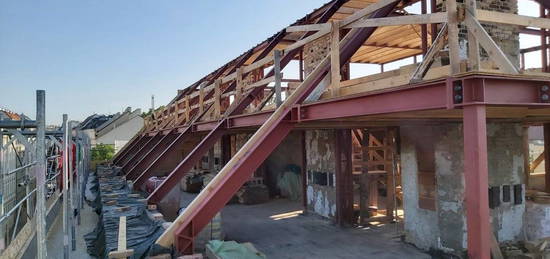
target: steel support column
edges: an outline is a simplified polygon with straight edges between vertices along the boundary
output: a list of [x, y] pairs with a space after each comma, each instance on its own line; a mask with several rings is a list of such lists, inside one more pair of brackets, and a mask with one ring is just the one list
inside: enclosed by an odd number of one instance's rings
[[489, 218], [488, 187], [487, 143], [486, 122], [486, 109], [484, 105], [469, 105], [464, 107], [463, 111], [464, 133], [464, 158], [466, 205], [467, 233], [467, 240], [468, 254], [469, 258], [484, 259], [490, 259], [491, 233]]
[[550, 149], [550, 123], [545, 123], [543, 127], [544, 135], [544, 151], [545, 171], [545, 190], [546, 192], [550, 192], [550, 162], [546, 162], [550, 160]]
[[351, 225], [353, 220], [353, 195], [352, 162], [352, 148], [351, 129], [340, 129], [335, 131], [336, 135], [335, 148], [336, 172], [336, 201], [337, 207], [336, 214], [336, 221], [341, 226]]

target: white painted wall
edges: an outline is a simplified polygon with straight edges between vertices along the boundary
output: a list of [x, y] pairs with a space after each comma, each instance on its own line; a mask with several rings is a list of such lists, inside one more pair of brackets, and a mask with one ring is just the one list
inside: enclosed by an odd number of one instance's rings
[[120, 125], [116, 125], [118, 126], [112, 130], [101, 136], [96, 138], [96, 143], [115, 145], [117, 142], [119, 145], [124, 141], [129, 141], [134, 135], [140, 131], [144, 124], [144, 120], [140, 116], [136, 116], [130, 120]]

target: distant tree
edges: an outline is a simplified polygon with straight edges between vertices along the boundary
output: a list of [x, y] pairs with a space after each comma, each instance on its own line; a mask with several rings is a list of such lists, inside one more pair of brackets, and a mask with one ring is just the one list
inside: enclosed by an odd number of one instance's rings
[[113, 157], [115, 152], [114, 147], [114, 145], [102, 144], [97, 144], [96, 147], [95, 147], [91, 149], [92, 153], [92, 160], [97, 161], [104, 161], [109, 160]]

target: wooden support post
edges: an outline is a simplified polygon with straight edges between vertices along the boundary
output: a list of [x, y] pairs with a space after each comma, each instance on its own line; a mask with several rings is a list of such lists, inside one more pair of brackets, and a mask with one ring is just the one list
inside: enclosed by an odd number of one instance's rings
[[281, 51], [279, 50], [274, 50], [274, 68], [275, 83], [274, 87], [275, 93], [275, 102], [277, 107], [279, 107], [282, 103], [282, 97], [281, 86], [282, 76], [280, 63], [282, 55]]
[[[438, 34], [437, 24], [431, 24], [431, 39], [432, 43], [435, 42], [435, 38], [434, 36]], [[436, 0], [430, 0], [430, 12], [432, 13], [436, 13], [437, 11], [437, 5]]]
[[359, 204], [360, 210], [360, 223], [365, 224], [370, 216], [369, 211], [369, 186], [368, 165], [367, 165], [369, 158], [368, 152], [369, 140], [369, 134], [367, 130], [362, 130], [363, 136], [361, 139], [362, 155], [362, 168], [359, 182], [360, 200]]
[[487, 151], [486, 109], [484, 105], [469, 105], [464, 107], [463, 115], [464, 125], [464, 157], [466, 206], [467, 232], [467, 245], [469, 258], [490, 259], [491, 237], [492, 233], [490, 227], [488, 193], [488, 176]]
[[[541, 43], [541, 54], [542, 72], [547, 72], [549, 71], [548, 66], [548, 59], [547, 42], [547, 38], [546, 31], [548, 30], [540, 28], [540, 33], [541, 39], [540, 37]], [[540, 17], [542, 18], [546, 18], [546, 9], [541, 3], [540, 5]]]
[[205, 84], [203, 83], [201, 83], [199, 87], [199, 114], [202, 114], [204, 110], [204, 90]]
[[177, 100], [176, 100], [173, 105], [174, 107], [174, 126], [176, 126], [178, 124], [179, 120], [179, 106]]
[[[422, 24], [421, 27], [421, 44], [423, 58], [425, 56], [428, 50], [428, 28], [427, 24]], [[427, 14], [427, 0], [421, 0], [421, 13], [423, 14]]]
[[545, 175], [545, 191], [550, 193], [550, 152], [547, 151], [550, 151], [550, 123], [545, 123], [543, 127], [544, 135], [544, 147]]
[[109, 252], [109, 258], [127, 258], [133, 255], [134, 251], [133, 249], [127, 249], [127, 240], [126, 235], [127, 231], [126, 230], [127, 226], [126, 221], [126, 216], [121, 216], [119, 219], [118, 245], [117, 249], [118, 250]]
[[189, 95], [186, 95], [185, 98], [185, 115], [186, 123], [190, 121], [190, 99]]
[[[478, 71], [480, 68], [479, 63], [480, 65], [479, 45], [477, 40], [472, 32], [468, 28], [468, 59], [470, 63], [470, 69], [474, 71]], [[471, 13], [473, 17], [476, 17], [477, 13], [476, 0], [465, 0], [466, 6], [466, 10], [467, 10]]]
[[529, 133], [528, 135], [529, 130], [529, 126], [526, 125], [522, 127], [523, 131], [522, 129], [523, 140], [522, 138], [523, 144], [524, 165], [524, 171], [525, 183], [526, 189], [529, 189], [529, 178], [531, 171], [529, 157]]
[[464, 23], [467, 25], [468, 31], [472, 33], [478, 41], [481, 46], [485, 49], [489, 56], [498, 66], [501, 71], [508, 73], [515, 74], [519, 73], [517, 68], [511, 62], [504, 53], [478, 21], [468, 10], [466, 10]]
[[243, 79], [243, 69], [242, 67], [238, 67], [236, 71], [236, 98], [234, 99], [240, 99], [243, 93], [244, 84]]
[[333, 98], [339, 95], [339, 91], [341, 78], [340, 69], [340, 30], [338, 21], [333, 21], [331, 30], [331, 41], [330, 45], [331, 49], [330, 53], [331, 61], [331, 75], [330, 94]]
[[449, 55], [451, 70], [451, 75], [455, 74], [460, 73], [460, 66], [459, 41], [458, 36], [459, 32], [458, 25], [458, 14], [456, 0], [446, 0], [446, 9], [448, 17], [448, 43]]
[[304, 130], [302, 131], [301, 132], [301, 152], [302, 156], [301, 167], [302, 192], [302, 204], [305, 212], [306, 211], [307, 211], [307, 176], [308, 173], [307, 168], [307, 162], [306, 135], [306, 131]]
[[395, 140], [396, 136], [396, 128], [392, 128], [387, 130], [386, 139], [387, 147], [384, 152], [389, 154], [386, 155], [389, 160], [390, 158], [391, 164], [386, 165], [387, 178], [386, 181], [386, 216], [391, 220], [395, 219], [394, 210], [396, 205], [395, 202], [395, 180], [396, 170], [397, 158], [396, 149], [397, 149]]
[[215, 118], [219, 118], [221, 114], [221, 79], [219, 79], [215, 81], [214, 86], [214, 116]]

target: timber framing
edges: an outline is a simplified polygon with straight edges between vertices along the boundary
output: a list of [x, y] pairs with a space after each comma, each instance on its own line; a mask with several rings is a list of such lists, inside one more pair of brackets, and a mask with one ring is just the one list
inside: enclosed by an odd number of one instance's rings
[[[485, 129], [485, 120], [550, 121], [550, 103], [542, 95], [541, 87], [550, 85], [550, 74], [529, 72], [515, 66], [490, 36], [481, 23], [491, 23], [550, 29], [550, 19], [506, 14], [476, 9], [475, 1], [466, 1], [466, 6], [453, 0], [448, 0], [446, 11], [406, 16], [396, 11], [411, 3], [398, 0], [380, 0], [373, 3], [359, 0], [349, 1], [335, 0], [314, 11], [177, 94], [176, 98], [163, 109], [153, 112], [139, 136], [129, 143], [113, 161], [139, 189], [143, 186], [164, 158], [174, 156], [184, 141], [198, 138], [198, 143], [167, 173], [167, 179], [149, 195], [148, 203], [158, 204], [221, 138], [240, 129], [254, 130], [254, 134], [156, 242], [159, 246], [174, 246], [180, 253], [192, 253], [195, 236], [227, 202], [278, 144], [292, 129], [354, 127], [371, 123], [394, 126], [415, 120], [441, 120], [464, 121], [466, 134], [477, 141], [465, 141], [466, 148], [484, 150], [483, 134], [475, 133], [477, 129]], [[482, 232], [489, 227], [486, 199], [474, 200], [470, 194], [465, 202], [473, 208], [467, 215], [467, 223], [484, 219], [468, 228], [468, 250], [471, 256], [488, 257], [486, 233]], [[393, 70], [349, 80], [349, 63], [383, 64], [424, 53], [424, 61]], [[479, 157], [473, 157], [468, 163], [467, 188], [472, 188], [477, 195], [485, 187], [486, 165]], [[329, 49], [306, 74], [304, 70], [304, 49], [325, 40]], [[458, 28], [461, 24], [469, 29], [468, 40], [472, 42], [467, 59], [460, 56]], [[281, 71], [292, 61], [300, 61], [300, 80], [286, 80]], [[449, 59], [449, 65], [434, 66], [434, 61], [445, 53]], [[481, 61], [479, 47], [483, 48], [492, 62]], [[434, 25], [432, 30], [427, 32], [427, 25]]]

